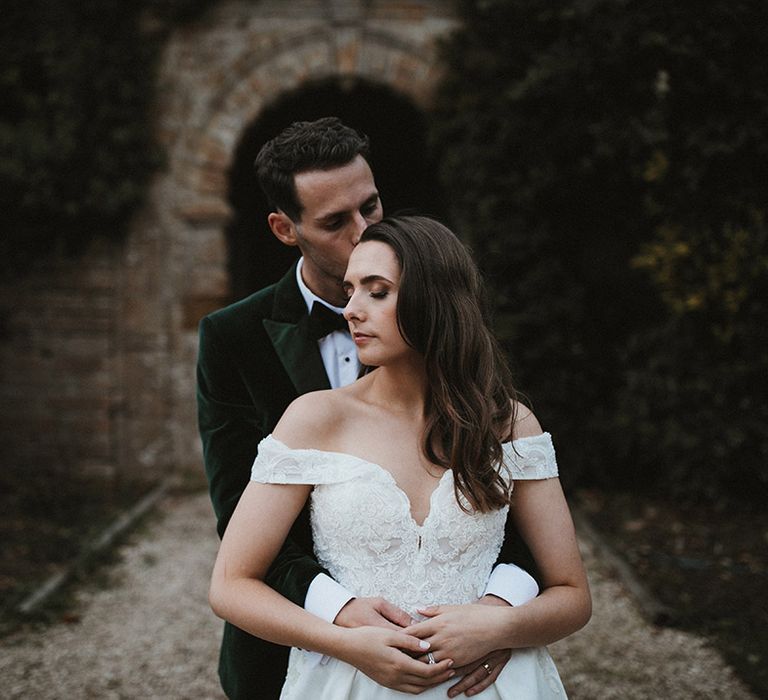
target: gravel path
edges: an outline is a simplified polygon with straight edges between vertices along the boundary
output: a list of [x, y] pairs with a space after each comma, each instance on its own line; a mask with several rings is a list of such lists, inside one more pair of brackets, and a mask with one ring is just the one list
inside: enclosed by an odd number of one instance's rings
[[[147, 698], [182, 699], [221, 699], [216, 670], [221, 624], [208, 609], [206, 598], [208, 579], [217, 547], [212, 513], [206, 495], [165, 497], [148, 527], [121, 548], [121, 561], [110, 574], [112, 585], [102, 589], [87, 587], [78, 592], [77, 621], [52, 625], [42, 632], [20, 634], [0, 641], [0, 694], [3, 698], [70, 699], [87, 698], [110, 699]], [[698, 638], [676, 631], [652, 628], [643, 621], [625, 591], [596, 556], [589, 542], [582, 542], [594, 599], [594, 618], [583, 631], [551, 647], [572, 700], [643, 699], [662, 697], [666, 700], [722, 698], [745, 700], [752, 698], [718, 656]]]

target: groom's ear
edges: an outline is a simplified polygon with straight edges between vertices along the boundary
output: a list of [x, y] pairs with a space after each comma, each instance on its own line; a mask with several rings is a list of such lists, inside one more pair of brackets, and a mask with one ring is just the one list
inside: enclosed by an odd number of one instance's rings
[[290, 246], [294, 246], [298, 245], [298, 241], [296, 233], [296, 227], [291, 218], [281, 211], [273, 212], [268, 215], [268, 224], [273, 234], [284, 244]]

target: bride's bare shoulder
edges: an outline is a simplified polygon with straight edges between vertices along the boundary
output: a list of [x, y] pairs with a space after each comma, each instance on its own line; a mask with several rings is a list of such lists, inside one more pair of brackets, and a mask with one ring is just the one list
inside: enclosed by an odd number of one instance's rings
[[321, 449], [330, 442], [335, 434], [344, 423], [348, 409], [344, 389], [324, 390], [307, 393], [294, 400], [288, 407], [273, 431], [273, 436], [290, 447], [297, 449], [314, 448]]
[[507, 438], [507, 440], [511, 440], [540, 435], [544, 432], [535, 414], [524, 404], [517, 401], [512, 401], [513, 414], [513, 422]]

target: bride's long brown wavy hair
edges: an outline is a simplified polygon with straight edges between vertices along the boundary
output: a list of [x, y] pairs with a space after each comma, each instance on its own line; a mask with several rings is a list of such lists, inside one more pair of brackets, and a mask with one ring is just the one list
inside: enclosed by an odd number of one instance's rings
[[401, 271], [397, 308], [398, 327], [405, 341], [424, 357], [428, 388], [425, 406], [425, 428], [422, 443], [423, 454], [433, 463], [453, 470], [457, 500], [463, 509], [487, 512], [504, 506], [509, 502], [511, 483], [503, 466], [501, 442], [509, 433], [514, 422], [515, 393], [505, 358], [487, 324], [483, 306], [482, 279], [468, 249], [446, 226], [425, 216], [387, 217], [365, 229], [360, 242], [376, 240], [389, 245], [396, 255]]

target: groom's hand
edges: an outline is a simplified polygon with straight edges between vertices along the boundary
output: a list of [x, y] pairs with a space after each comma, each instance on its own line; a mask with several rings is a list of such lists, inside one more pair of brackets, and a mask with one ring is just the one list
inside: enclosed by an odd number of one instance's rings
[[[448, 689], [448, 697], [453, 698], [464, 692], [468, 696], [475, 695], [489, 687], [497, 678], [511, 656], [511, 650], [507, 649], [493, 651], [484, 658], [455, 669], [456, 675], [462, 679]], [[496, 596], [488, 594], [478, 600], [478, 604], [502, 606], [509, 606], [507, 602]]]
[[399, 629], [411, 625], [414, 621], [406, 612], [382, 598], [354, 598], [344, 605], [335, 618], [334, 623], [340, 626], [351, 628], [366, 626], [372, 626], [390, 629]]
[[464, 692], [468, 696], [475, 695], [490, 686], [497, 678], [511, 656], [511, 649], [493, 651], [480, 660], [455, 669], [456, 676], [463, 676], [461, 681], [450, 687], [448, 691], [448, 697], [453, 698]]

